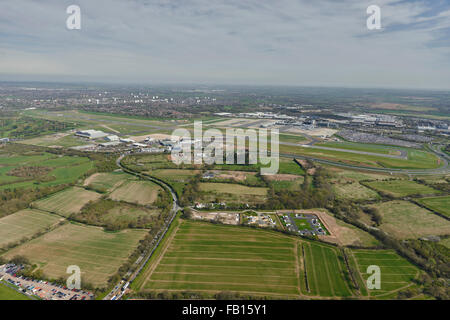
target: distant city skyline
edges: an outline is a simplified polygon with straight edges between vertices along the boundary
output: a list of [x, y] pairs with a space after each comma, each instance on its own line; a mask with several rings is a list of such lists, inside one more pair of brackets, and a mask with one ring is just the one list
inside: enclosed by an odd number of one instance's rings
[[[450, 90], [450, 2], [445, 0], [344, 0], [340, 1], [324, 0], [313, 1], [301, 0], [136, 0], [129, 1], [111, 0], [16, 0], [0, 2], [0, 81], [29, 81], [149, 84], [169, 84], [258, 85], [384, 88], [406, 88]], [[368, 30], [366, 26], [366, 8], [372, 4], [381, 7], [381, 30]], [[81, 30], [67, 30], [66, 25], [66, 8], [74, 4], [81, 8]]]

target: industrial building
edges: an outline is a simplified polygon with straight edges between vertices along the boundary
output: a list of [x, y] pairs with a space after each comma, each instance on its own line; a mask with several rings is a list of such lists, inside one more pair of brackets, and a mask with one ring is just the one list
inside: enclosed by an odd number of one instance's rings
[[107, 136], [108, 136], [108, 134], [104, 132], [95, 130], [81, 130], [83, 131], [78, 131], [74, 134], [77, 136], [78, 136], [90, 139], [94, 139], [103, 138]]

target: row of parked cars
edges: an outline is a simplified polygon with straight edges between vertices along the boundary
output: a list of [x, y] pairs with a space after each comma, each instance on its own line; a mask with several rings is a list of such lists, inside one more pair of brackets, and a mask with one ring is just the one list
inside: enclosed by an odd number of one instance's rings
[[77, 289], [70, 289], [63, 285], [53, 283], [43, 280], [36, 280], [16, 274], [25, 267], [21, 265], [7, 264], [0, 269], [0, 272], [10, 275], [6, 280], [9, 283], [19, 288], [23, 292], [30, 295], [31, 294], [35, 295], [43, 299], [50, 300], [83, 300], [92, 299], [95, 297], [92, 293]]

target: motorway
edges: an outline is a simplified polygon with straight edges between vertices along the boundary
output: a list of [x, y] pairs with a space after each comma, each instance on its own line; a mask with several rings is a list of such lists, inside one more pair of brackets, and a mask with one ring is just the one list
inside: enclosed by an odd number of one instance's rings
[[158, 246], [160, 242], [164, 237], [166, 233], [173, 221], [178, 211], [182, 209], [179, 205], [178, 197], [176, 193], [170, 185], [163, 181], [145, 174], [143, 174], [133, 171], [126, 167], [122, 165], [121, 160], [127, 155], [123, 154], [116, 161], [117, 166], [121, 168], [125, 172], [135, 175], [139, 177], [153, 182], [161, 186], [170, 192], [173, 201], [173, 205], [170, 214], [170, 220], [166, 220], [166, 224], [163, 230], [159, 230], [161, 231], [157, 234], [158, 240], [153, 247], [145, 259], [140, 260], [140, 267], [132, 274], [126, 279], [122, 279], [114, 288], [111, 292], [107, 294], [103, 300], [119, 300], [123, 295], [125, 293], [128, 286], [137, 276], [142, 270], [145, 266], [151, 257]]

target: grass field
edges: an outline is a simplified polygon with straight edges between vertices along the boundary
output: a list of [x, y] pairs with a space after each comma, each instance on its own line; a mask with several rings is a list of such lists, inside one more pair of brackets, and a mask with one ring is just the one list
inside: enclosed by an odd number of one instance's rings
[[356, 143], [350, 142], [328, 142], [324, 143], [320, 143], [315, 145], [320, 146], [327, 147], [346, 150], [351, 150], [367, 152], [383, 154], [398, 155], [400, 154], [399, 150], [403, 150], [407, 148], [379, 145], [375, 144]]
[[141, 223], [145, 225], [147, 218], [158, 215], [159, 211], [155, 209], [148, 209], [144, 207], [139, 207], [121, 203], [116, 206], [112, 209], [107, 212], [102, 216], [102, 220], [106, 223], [119, 224], [123, 224], [140, 226]]
[[437, 194], [441, 193], [441, 192], [425, 185], [420, 184], [413, 181], [407, 180], [392, 180], [388, 181], [377, 181], [365, 182], [368, 186], [377, 190], [378, 191], [388, 193], [395, 197], [401, 197], [413, 195], [418, 195]]
[[108, 278], [117, 271], [120, 266], [124, 263], [137, 246], [139, 241], [145, 237], [146, 230], [127, 230], [119, 232], [104, 232], [101, 228], [85, 226], [77, 224], [66, 224], [44, 235], [11, 250], [7, 252], [4, 256], [9, 259], [17, 255], [22, 255], [28, 258], [31, 262], [36, 264], [41, 268], [47, 277], [56, 279], [60, 277], [67, 277], [66, 270], [69, 265], [79, 265], [82, 275], [82, 280], [100, 287], [105, 286]]
[[221, 201], [229, 202], [244, 203], [260, 203], [265, 201], [267, 193], [268, 188], [258, 187], [250, 187], [242, 185], [230, 183], [199, 183], [201, 192], [199, 195], [198, 200], [200, 202], [215, 202], [217, 198]]
[[48, 197], [37, 201], [32, 203], [32, 207], [45, 211], [58, 214], [67, 217], [80, 211], [82, 207], [90, 201], [94, 201], [100, 198], [101, 194], [91, 191], [86, 190], [82, 188], [76, 187], [71, 187]]
[[[29, 154], [16, 155], [6, 154], [0, 154], [0, 189], [27, 188], [42, 186], [50, 186], [74, 182], [89, 170], [93, 168], [93, 162], [86, 157], [64, 156], [60, 156], [47, 153], [33, 153]], [[47, 169], [41, 175], [23, 177], [11, 175], [12, 170], [19, 170], [25, 167], [39, 167]]]
[[5, 285], [0, 282], [0, 301], [9, 300], [31, 300], [26, 295], [22, 294], [11, 288]]
[[364, 186], [357, 182], [352, 183], [340, 184], [333, 184], [333, 190], [338, 198], [341, 198], [351, 200], [371, 200], [380, 198], [380, 196], [374, 191]]
[[110, 173], [96, 173], [87, 178], [84, 182], [84, 186], [86, 186], [96, 191], [104, 193], [112, 191], [123, 183], [127, 180], [132, 180], [137, 179], [132, 175], [121, 172], [112, 172]]
[[124, 201], [137, 204], [144, 205], [150, 205], [156, 201], [158, 193], [162, 191], [161, 187], [149, 181], [127, 181], [119, 187], [112, 192], [109, 197], [113, 200], [120, 201]]
[[310, 242], [305, 242], [299, 250], [299, 254], [302, 258], [306, 272], [306, 281], [302, 283], [304, 292], [308, 288], [308, 295], [315, 296], [331, 297], [335, 296], [342, 297], [347, 297], [352, 295], [352, 293], [347, 282], [348, 276], [344, 273], [345, 267], [340, 261], [338, 257], [339, 254], [336, 248]]
[[265, 196], [267, 193], [267, 188], [253, 187], [249, 187], [241, 185], [229, 183], [201, 183], [200, 186], [201, 191], [220, 193], [226, 193], [238, 195], [244, 194], [245, 195], [252, 195]]
[[284, 145], [280, 145], [280, 153], [304, 156], [308, 156], [352, 165], [361, 166], [384, 168], [409, 169], [428, 169], [437, 168], [442, 165], [435, 154], [425, 151], [412, 149], [408, 149], [408, 155], [407, 159], [388, 158], [383, 156], [360, 154], [334, 150], [327, 150], [310, 148]]
[[380, 267], [381, 275], [381, 289], [374, 289], [370, 290], [366, 288], [370, 296], [381, 298], [393, 298], [392, 293], [396, 290], [414, 285], [413, 280], [419, 273], [419, 269], [403, 258], [397, 255], [394, 251], [388, 250], [352, 250], [354, 262], [356, 261], [358, 270], [363, 284], [366, 285], [367, 279], [370, 275], [367, 274], [367, 267], [371, 265], [376, 265]]
[[304, 181], [304, 177], [299, 176], [297, 179], [291, 180], [290, 181], [284, 180], [271, 180], [271, 184], [273, 187], [275, 191], [288, 191], [286, 190], [293, 191], [297, 191], [301, 190], [302, 187], [301, 187]]
[[144, 286], [144, 290], [161, 290], [165, 289], [178, 290], [203, 290], [215, 292], [224, 290], [274, 295], [298, 295], [298, 281], [295, 269], [295, 245], [291, 239], [256, 231], [225, 226], [216, 226], [208, 224], [188, 221], [183, 221], [169, 245], [163, 256], [157, 264]]
[[[344, 276], [344, 267], [338, 258], [337, 248], [323, 244], [315, 244], [269, 231], [183, 220], [174, 222], [174, 227], [159, 250], [152, 259], [136, 289], [146, 291], [200, 291], [209, 294], [222, 291], [229, 291], [256, 296], [260, 295], [282, 298], [306, 296], [343, 297], [352, 295]], [[308, 246], [307, 264], [321, 271], [307, 271], [308, 277], [312, 277], [311, 282], [314, 287], [326, 283], [327, 287], [319, 291], [308, 291], [305, 285], [305, 276], [301, 245]]]
[[201, 171], [199, 170], [176, 169], [158, 169], [153, 171], [145, 172], [145, 173], [149, 174], [163, 180], [171, 182], [187, 182], [188, 180], [196, 175], [201, 173]]
[[448, 217], [450, 217], [450, 196], [446, 196], [444, 197], [436, 197], [417, 199], [416, 201], [430, 209], [442, 214]]
[[444, 235], [450, 233], [450, 225], [447, 220], [433, 213], [410, 202], [406, 201], [395, 200], [395, 201], [386, 202], [373, 205], [373, 207], [377, 208], [382, 215], [382, 223], [380, 228], [389, 234], [399, 239], [418, 238], [422, 236], [433, 235]]
[[41, 146], [46, 147], [63, 147], [68, 148], [76, 146], [86, 145], [90, 143], [80, 138], [76, 137], [72, 134], [64, 133], [58, 133], [39, 137], [25, 140], [18, 142], [24, 144]]
[[61, 217], [36, 210], [25, 209], [0, 219], [0, 248], [8, 244], [13, 243], [32, 236], [47, 229], [62, 220]]

